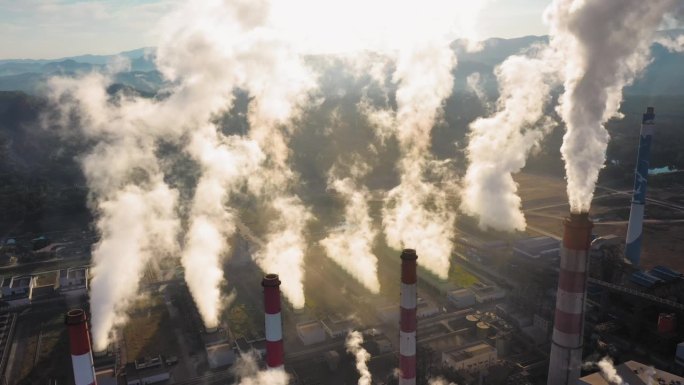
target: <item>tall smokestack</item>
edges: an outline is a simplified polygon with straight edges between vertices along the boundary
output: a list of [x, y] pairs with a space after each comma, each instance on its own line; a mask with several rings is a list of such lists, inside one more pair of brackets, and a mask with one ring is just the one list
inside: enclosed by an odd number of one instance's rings
[[277, 274], [267, 274], [262, 281], [262, 285], [264, 289], [265, 321], [265, 331], [267, 344], [266, 351], [266, 360], [268, 368], [282, 368], [284, 363], [284, 353], [282, 337], [282, 326], [281, 309], [280, 290], [279, 288], [281, 283]]
[[634, 266], [638, 266], [640, 261], [640, 257], [642, 238], [643, 221], [648, 174], [650, 158], [650, 150], [653, 132], [655, 128], [655, 116], [653, 107], [647, 107], [647, 112], [643, 114], [635, 175], [633, 196], [627, 233], [625, 253], [627, 258], [631, 261]]
[[547, 384], [556, 385], [575, 385], [579, 380], [582, 360], [582, 354], [584, 315], [586, 292], [588, 252], [591, 240], [591, 230], [593, 226], [586, 213], [571, 213], [564, 223], [564, 234], [562, 243], [559, 279], [548, 378]]
[[87, 318], [85, 312], [81, 309], [74, 309], [69, 311], [66, 316], [65, 322], [68, 328], [75, 385], [96, 385], [96, 380], [91, 349], [90, 337], [88, 331]]
[[416, 316], [417, 294], [417, 290], [416, 286], [417, 278], [416, 264], [417, 256], [416, 251], [412, 249], [404, 249], [401, 255], [402, 262], [401, 269], [401, 287], [400, 300], [401, 304], [400, 315], [400, 378], [399, 385], [416, 385], [416, 332], [417, 320]]

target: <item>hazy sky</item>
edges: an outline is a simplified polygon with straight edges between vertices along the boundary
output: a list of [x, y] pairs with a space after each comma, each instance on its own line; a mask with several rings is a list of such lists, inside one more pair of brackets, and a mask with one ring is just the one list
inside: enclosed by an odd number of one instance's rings
[[[94, 1], [72, 0], [0, 0], [0, 59], [15, 58], [55, 58], [85, 54], [110, 54], [147, 46], [153, 46], [155, 41], [154, 30], [157, 21], [180, 0], [98, 0]], [[490, 0], [477, 25], [479, 37], [513, 37], [534, 34], [546, 34], [541, 18], [542, 11], [551, 0]], [[451, 0], [456, 1], [471, 2], [479, 0]]]

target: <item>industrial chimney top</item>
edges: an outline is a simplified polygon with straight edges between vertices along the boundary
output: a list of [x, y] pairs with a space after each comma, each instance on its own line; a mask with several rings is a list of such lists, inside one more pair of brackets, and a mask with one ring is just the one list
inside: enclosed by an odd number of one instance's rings
[[86, 322], [86, 315], [83, 309], [73, 309], [68, 311], [66, 316], [65, 323], [68, 325], [75, 325]]
[[415, 249], [405, 249], [402, 251], [401, 258], [403, 260], [417, 260], [417, 256], [416, 251]]
[[262, 282], [262, 286], [265, 287], [276, 287], [280, 286], [281, 283], [277, 274], [266, 274], [263, 279]]

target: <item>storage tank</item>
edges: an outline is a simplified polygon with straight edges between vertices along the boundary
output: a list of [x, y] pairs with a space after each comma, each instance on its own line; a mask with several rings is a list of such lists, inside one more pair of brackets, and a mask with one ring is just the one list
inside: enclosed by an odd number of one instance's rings
[[487, 323], [483, 322], [478, 322], [477, 325], [477, 334], [478, 338], [485, 339], [489, 336], [490, 328], [490, 327]]

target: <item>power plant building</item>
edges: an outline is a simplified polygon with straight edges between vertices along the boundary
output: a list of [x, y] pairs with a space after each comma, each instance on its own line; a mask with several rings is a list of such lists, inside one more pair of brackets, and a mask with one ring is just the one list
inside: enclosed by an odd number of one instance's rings
[[325, 330], [319, 321], [312, 321], [301, 323], [296, 325], [297, 334], [301, 342], [306, 346], [312, 345], [324, 342], [326, 339], [326, 334]]
[[[651, 366], [634, 361], [629, 361], [615, 366], [616, 372], [622, 379], [622, 383], [632, 385], [665, 384], [684, 384], [684, 378], [661, 370], [656, 369]], [[578, 383], [580, 385], [612, 385], [612, 383], [608, 382], [600, 372], [598, 372], [581, 378]]]
[[146, 360], [136, 360], [135, 362], [126, 364], [126, 381], [127, 385], [141, 385], [154, 384], [170, 380], [170, 370], [160, 355]]
[[535, 237], [523, 239], [514, 242], [512, 246], [513, 255], [518, 257], [535, 259], [544, 258], [549, 258], [558, 257], [560, 250], [560, 242], [556, 239], [545, 236], [541, 236], [539, 237]]
[[88, 267], [80, 267], [78, 268], [61, 269], [59, 273], [59, 291], [66, 295], [83, 295], [87, 294], [88, 288]]
[[488, 368], [497, 362], [497, 349], [486, 343], [480, 343], [464, 348], [459, 348], [444, 352], [442, 355], [442, 362], [455, 370], [460, 370], [472, 373], [478, 373]]
[[447, 296], [448, 300], [455, 305], [459, 309], [467, 308], [471, 306], [475, 305], [476, 302], [474, 293], [468, 289], [457, 289], [449, 292]]
[[33, 294], [33, 290], [36, 284], [36, 280], [35, 277], [29, 276], [16, 276], [12, 277], [5, 277], [0, 285], [2, 292], [2, 299], [11, 306], [22, 306], [30, 304]]

